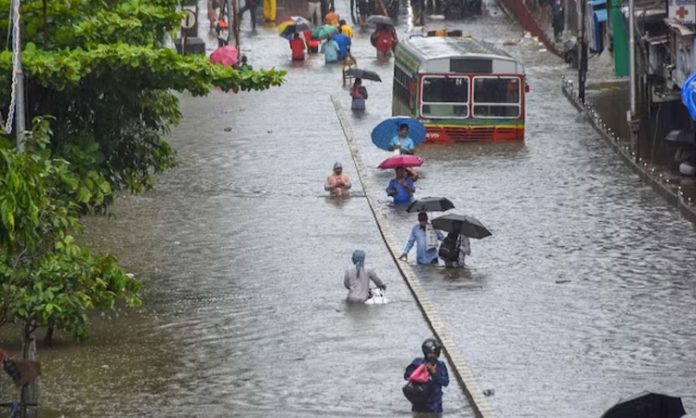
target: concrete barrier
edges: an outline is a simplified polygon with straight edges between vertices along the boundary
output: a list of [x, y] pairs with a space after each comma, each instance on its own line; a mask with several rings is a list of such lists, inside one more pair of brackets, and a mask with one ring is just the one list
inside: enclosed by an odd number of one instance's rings
[[495, 417], [495, 412], [477, 384], [466, 359], [458, 349], [456, 344], [445, 324], [423, 288], [419, 279], [409, 264], [398, 260], [402, 249], [402, 245], [391, 232], [386, 217], [375, 210], [373, 189], [370, 182], [366, 175], [367, 169], [363, 162], [349, 122], [337, 98], [332, 96], [332, 101], [357, 170], [359, 180], [362, 186], [370, 209], [376, 222], [381, 235], [393, 259], [431, 329], [436, 337], [441, 341], [444, 347], [444, 352], [451, 365], [452, 372], [462, 389], [477, 417], [482, 418], [490, 418]]

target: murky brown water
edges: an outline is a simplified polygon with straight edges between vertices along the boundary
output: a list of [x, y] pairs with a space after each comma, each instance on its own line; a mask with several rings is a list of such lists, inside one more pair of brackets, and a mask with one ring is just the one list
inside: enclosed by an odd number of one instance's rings
[[[251, 34], [245, 16], [243, 49], [253, 66], [275, 66], [289, 70], [287, 85], [265, 93], [214, 94], [204, 99], [181, 98], [185, 121], [173, 132], [172, 141], [178, 151], [180, 166], [161, 177], [154, 191], [138, 196], [124, 196], [113, 209], [115, 219], [89, 219], [89, 241], [118, 254], [126, 266], [144, 280], [144, 308], [95, 321], [92, 340], [82, 345], [60, 342], [56, 349], [39, 351], [44, 367], [41, 404], [45, 416], [408, 416], [408, 405], [400, 392], [402, 370], [429, 332], [380, 239], [358, 185], [350, 200], [337, 202], [326, 199], [321, 185], [335, 160], [343, 161], [347, 174], [358, 180], [330, 101], [331, 94], [350, 100], [340, 85], [340, 67], [324, 66], [322, 56], [313, 56], [303, 64], [290, 64], [287, 44], [268, 27]], [[474, 242], [468, 269], [456, 272], [438, 268], [417, 270], [468, 359], [482, 387], [496, 388], [491, 402], [503, 417], [597, 417], [620, 397], [646, 389], [684, 396], [687, 409], [696, 410], [694, 367], [696, 360], [694, 260], [694, 229], [626, 169], [562, 97], [559, 80], [566, 67], [528, 41], [509, 51], [526, 62], [532, 91], [528, 98], [526, 143], [423, 147], [424, 165], [417, 195], [448, 195], [462, 212], [476, 216], [492, 229], [494, 237]], [[367, 166], [376, 166], [386, 155], [372, 146], [367, 135], [374, 123], [391, 114], [391, 62], [376, 62], [366, 34], [356, 33], [354, 53], [361, 67], [379, 71], [385, 83], [369, 83], [368, 113], [352, 120]], [[342, 273], [354, 248], [366, 249], [368, 261], [388, 283], [391, 305], [349, 307], [343, 302]], [[520, 35], [506, 20], [496, 17], [458, 22], [468, 31], [498, 43]], [[471, 415], [465, 400], [454, 383], [444, 397], [448, 417]], [[381, 208], [404, 241], [415, 217], [392, 209], [385, 200]], [[368, 174], [375, 184], [387, 183], [390, 174], [372, 170]]]

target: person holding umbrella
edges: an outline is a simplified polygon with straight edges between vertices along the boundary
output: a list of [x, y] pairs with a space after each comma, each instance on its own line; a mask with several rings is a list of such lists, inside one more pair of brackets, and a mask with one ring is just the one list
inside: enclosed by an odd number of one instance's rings
[[295, 33], [289, 43], [290, 48], [292, 52], [292, 61], [304, 61], [305, 57], [304, 51], [305, 49], [305, 43], [300, 37], [298, 33]]
[[399, 130], [398, 134], [393, 137], [391, 141], [389, 146], [389, 150], [392, 151], [398, 150], [400, 154], [413, 154], [415, 150], [415, 142], [409, 136], [409, 125], [404, 123], [399, 126]]
[[365, 100], [369, 97], [366, 88], [362, 84], [362, 79], [356, 77], [350, 93], [352, 98], [351, 110], [365, 111]]
[[410, 203], [413, 195], [415, 192], [415, 186], [412, 180], [408, 178], [404, 167], [397, 167], [395, 170], [395, 178], [390, 181], [386, 189], [387, 195], [393, 198], [393, 204], [401, 204]]
[[428, 221], [428, 216], [426, 212], [420, 212], [418, 215], [418, 224], [413, 227], [406, 245], [399, 259], [406, 261], [409, 253], [415, 242], [417, 249], [417, 264], [438, 264], [438, 242], [444, 239], [443, 235], [440, 231], [435, 229]]

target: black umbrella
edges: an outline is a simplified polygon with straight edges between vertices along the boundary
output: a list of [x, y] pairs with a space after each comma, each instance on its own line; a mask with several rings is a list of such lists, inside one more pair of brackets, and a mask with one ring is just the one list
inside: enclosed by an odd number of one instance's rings
[[380, 77], [377, 73], [372, 71], [356, 68], [352, 68], [346, 71], [346, 75], [353, 77], [369, 80], [382, 82]]
[[373, 16], [369, 16], [367, 20], [368, 24], [376, 25], [381, 24], [383, 25], [394, 26], [394, 22], [393, 21], [390, 17], [381, 15], [371, 15]]
[[476, 219], [469, 216], [450, 213], [439, 217], [432, 220], [432, 224], [435, 228], [449, 232], [459, 233], [472, 238], [480, 239], [492, 235], [491, 232]]
[[449, 209], [453, 209], [454, 207], [453, 203], [449, 199], [442, 197], [428, 197], [419, 199], [410, 204], [407, 209], [407, 212], [419, 212], [423, 211], [427, 212], [434, 211], [445, 211]]
[[651, 418], [655, 417], [662, 418], [680, 418], [686, 414], [682, 403], [681, 398], [660, 394], [648, 392], [644, 392], [629, 398], [621, 401], [603, 414], [601, 418]]

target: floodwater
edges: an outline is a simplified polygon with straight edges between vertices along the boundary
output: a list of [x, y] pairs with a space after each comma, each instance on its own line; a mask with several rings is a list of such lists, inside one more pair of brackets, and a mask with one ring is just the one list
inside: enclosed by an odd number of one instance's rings
[[[400, 392], [403, 368], [417, 354], [429, 330], [382, 243], [359, 183], [348, 200], [327, 200], [321, 186], [334, 161], [342, 161], [348, 176], [358, 179], [330, 99], [334, 94], [349, 105], [348, 91], [341, 87], [340, 66], [324, 66], [322, 56], [312, 56], [304, 63], [290, 63], [288, 44], [264, 26], [250, 33], [248, 15], [244, 19], [242, 49], [254, 66], [288, 69], [287, 84], [263, 93], [213, 94], [206, 98], [180, 98], [185, 119], [170, 138], [179, 155], [179, 166], [160, 177], [153, 191], [137, 196], [124, 195], [113, 208], [114, 219], [94, 218], [87, 220], [88, 242], [118, 255], [126, 267], [144, 281], [144, 308], [95, 319], [92, 338], [82, 345], [60, 340], [55, 349], [39, 349], [44, 369], [41, 398], [43, 416], [279, 416], [409, 416], [408, 404]], [[422, 147], [425, 160], [416, 196], [440, 195], [450, 197], [460, 211], [477, 217], [494, 231], [492, 237], [473, 242], [467, 269], [453, 271], [433, 267], [416, 269], [432, 299], [465, 354], [482, 388], [496, 389], [490, 401], [502, 417], [597, 417], [619, 398], [647, 389], [684, 396], [687, 410], [696, 411], [696, 382], [692, 368], [696, 361], [696, 286], [693, 281], [695, 235], [692, 227], [630, 172], [577, 114], [560, 92], [560, 75], [566, 71], [564, 65], [527, 39], [507, 50], [526, 63], [532, 92], [528, 95], [526, 142], [511, 144], [476, 144]], [[366, 33], [356, 32], [353, 51], [361, 67], [378, 71], [385, 83], [366, 83], [370, 96], [366, 115], [351, 118], [367, 167], [374, 167], [387, 155], [370, 144], [368, 133], [375, 123], [391, 114], [391, 62], [377, 62]], [[355, 247], [367, 251], [367, 263], [387, 282], [390, 304], [382, 306], [346, 306], [341, 277]], [[495, 16], [450, 23], [497, 43], [522, 36], [519, 30], [497, 12]], [[395, 209], [383, 197], [378, 208], [404, 242], [416, 216]], [[471, 411], [454, 381], [445, 395], [446, 416], [471, 416]], [[372, 168], [367, 174], [374, 185], [386, 184], [390, 175]], [[338, 12], [346, 12], [346, 4], [337, 1]]]

